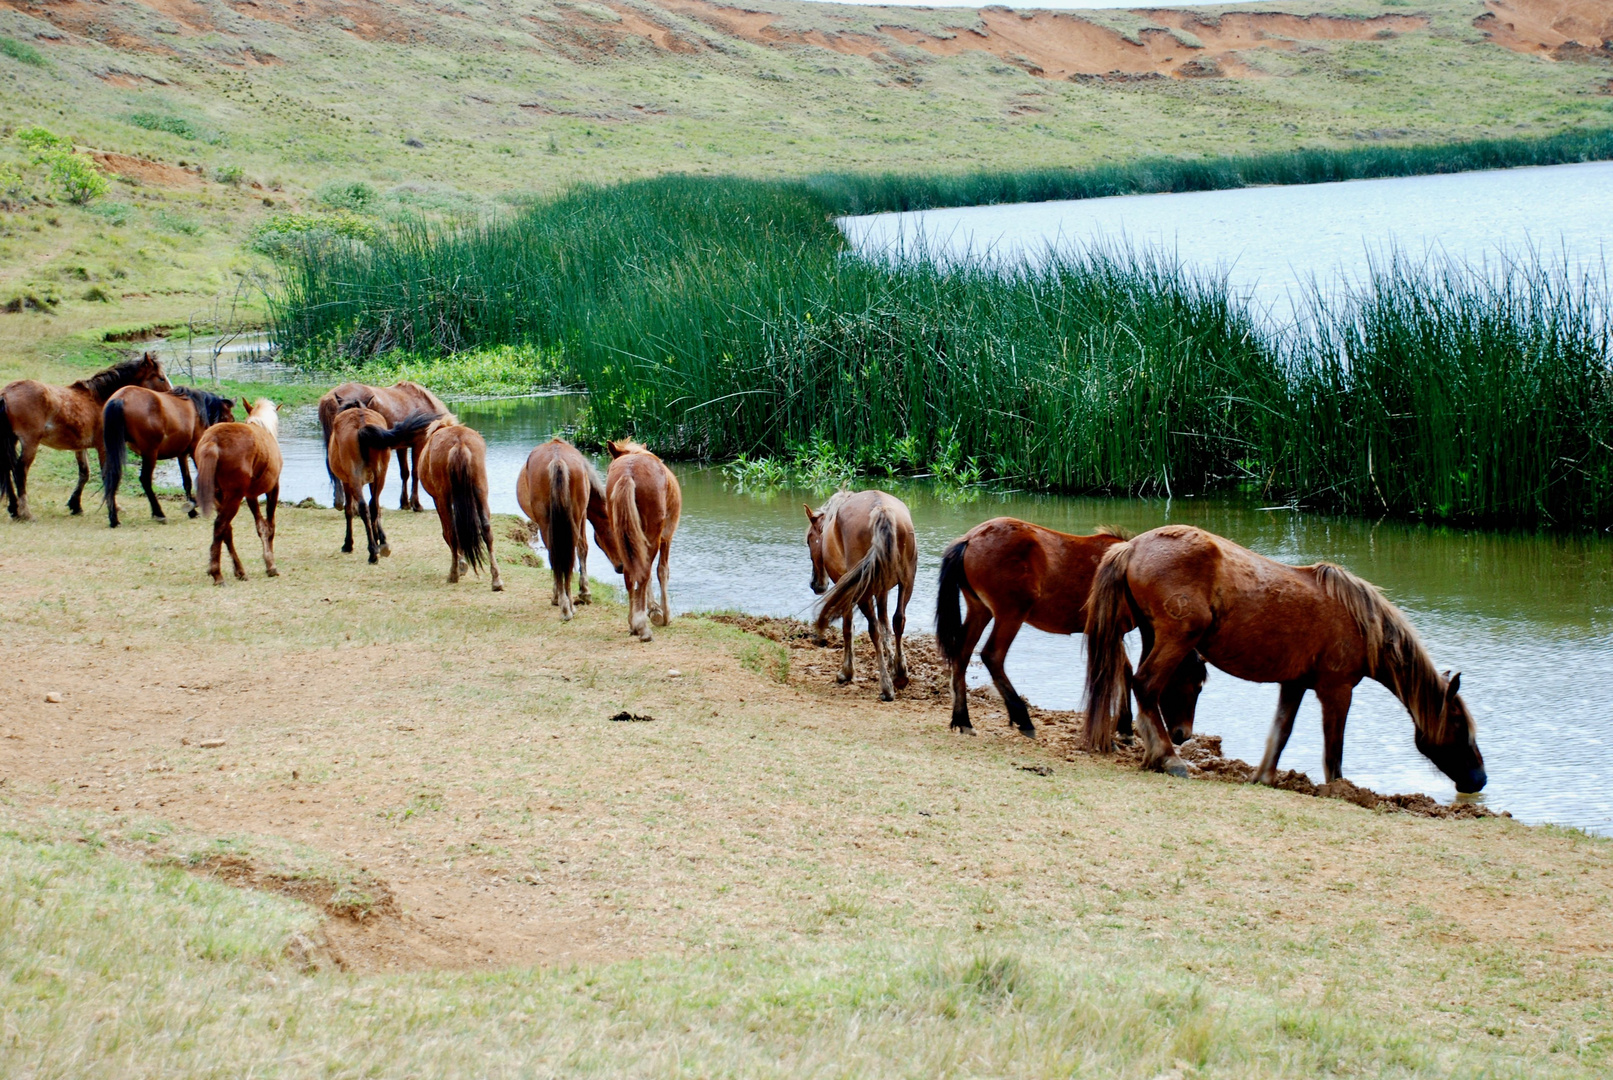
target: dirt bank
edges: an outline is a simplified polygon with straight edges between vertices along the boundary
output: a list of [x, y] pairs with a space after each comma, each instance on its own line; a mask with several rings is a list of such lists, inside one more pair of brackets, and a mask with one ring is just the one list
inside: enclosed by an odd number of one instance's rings
[[1613, 57], [1613, 7], [1601, 0], [1485, 0], [1486, 12], [1474, 20], [1474, 26], [1482, 30], [1491, 41], [1513, 51], [1558, 60], [1581, 60]]

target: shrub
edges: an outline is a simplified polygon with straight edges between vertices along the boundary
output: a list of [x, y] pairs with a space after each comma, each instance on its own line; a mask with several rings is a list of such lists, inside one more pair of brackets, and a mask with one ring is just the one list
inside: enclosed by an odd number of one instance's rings
[[47, 62], [42, 54], [32, 45], [4, 36], [0, 36], [0, 54], [22, 63], [38, 67], [45, 67]]
[[215, 182], [237, 186], [241, 184], [244, 178], [244, 171], [240, 166], [234, 165], [216, 167], [214, 174]]
[[356, 213], [363, 213], [369, 210], [377, 199], [377, 192], [370, 184], [360, 181], [328, 183], [318, 190], [317, 195], [320, 202], [331, 208]]
[[87, 158], [73, 154], [69, 151], [56, 151], [50, 156], [51, 180], [58, 185], [67, 201], [76, 205], [84, 205], [107, 192], [109, 183], [94, 162]]
[[280, 259], [288, 259], [305, 249], [321, 247], [333, 240], [363, 245], [376, 236], [375, 226], [349, 211], [342, 210], [324, 214], [285, 213], [273, 215], [255, 228], [249, 246], [253, 251]]
[[201, 138], [201, 131], [188, 120], [168, 114], [148, 112], [136, 112], [125, 117], [126, 121], [132, 125], [147, 130], [167, 133], [191, 141]]
[[36, 155], [36, 162], [42, 160], [41, 155], [58, 150], [71, 150], [71, 144], [69, 140], [56, 135], [44, 127], [35, 125], [22, 129], [16, 133], [15, 137], [22, 146]]

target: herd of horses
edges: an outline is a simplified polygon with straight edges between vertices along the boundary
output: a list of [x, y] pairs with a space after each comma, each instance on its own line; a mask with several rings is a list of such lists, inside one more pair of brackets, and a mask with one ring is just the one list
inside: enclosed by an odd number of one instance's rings
[[[1305, 692], [1321, 704], [1326, 781], [1341, 777], [1344, 730], [1355, 686], [1368, 677], [1390, 689], [1413, 718], [1416, 747], [1463, 792], [1477, 792], [1487, 783], [1473, 718], [1460, 694], [1460, 675], [1440, 674], [1403, 614], [1375, 587], [1333, 564], [1287, 566], [1198, 528], [1170, 524], [1130, 538], [1110, 528], [1082, 537], [1002, 516], [980, 524], [946, 548], [941, 563], [936, 619], [937, 644], [951, 671], [953, 729], [971, 730], [965, 672], [976, 646], [1017, 730], [1034, 735], [1029, 709], [1006, 675], [1005, 657], [1022, 626], [1087, 638], [1087, 744], [1108, 753], [1119, 736], [1140, 736], [1146, 767], [1186, 776], [1177, 747], [1190, 738], [1208, 664], [1249, 681], [1279, 684], [1279, 706], [1255, 780], [1271, 784]], [[80, 474], [68, 508], [80, 514], [91, 448], [99, 452], [109, 525], [118, 526], [116, 494], [129, 449], [141, 457], [141, 483], [155, 517], [164, 517], [151, 483], [156, 460], [178, 457], [192, 516], [214, 516], [208, 574], [221, 584], [221, 548], [228, 547], [238, 580], [247, 577], [234, 545], [232, 521], [245, 501], [254, 519], [268, 576], [275, 576], [273, 542], [280, 469], [277, 405], [262, 398], [236, 423], [231, 400], [194, 388], [170, 386], [156, 357], [148, 353], [63, 388], [22, 380], [0, 390], [0, 485], [13, 518], [27, 519], [27, 474], [40, 445], [75, 452]], [[335, 505], [346, 513], [345, 553], [353, 551], [353, 515], [364, 527], [370, 564], [391, 553], [381, 522], [380, 497], [394, 453], [404, 481], [400, 509], [419, 510], [422, 485], [434, 501], [450, 556], [449, 582], [488, 563], [493, 591], [502, 590], [489, 512], [485, 442], [426, 388], [405, 381], [386, 388], [348, 382], [322, 397], [318, 410]], [[611, 459], [604, 478], [575, 446], [556, 438], [532, 450], [517, 479], [517, 500], [550, 554], [554, 603], [564, 621], [589, 600], [587, 528], [627, 585], [630, 633], [646, 642], [669, 620], [670, 546], [682, 512], [680, 484], [661, 459], [635, 441], [608, 442]], [[842, 626], [841, 684], [854, 680], [853, 614], [862, 611], [875, 652], [880, 694], [887, 701], [909, 684], [902, 641], [919, 558], [911, 514], [894, 494], [870, 490], [837, 492], [820, 508], [805, 506], [812, 590], [822, 596], [813, 629], [820, 645], [834, 620]], [[1143, 641], [1135, 671], [1123, 641], [1135, 629]], [[195, 464], [195, 496], [186, 459]]]

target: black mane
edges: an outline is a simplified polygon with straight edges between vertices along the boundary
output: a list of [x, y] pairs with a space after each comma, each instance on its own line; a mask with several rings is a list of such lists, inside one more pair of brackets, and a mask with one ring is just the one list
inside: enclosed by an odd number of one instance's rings
[[224, 421], [230, 414], [233, 403], [230, 399], [193, 386], [175, 386], [171, 391], [174, 395], [184, 397], [190, 401], [205, 424], [210, 425]]
[[139, 358], [120, 362], [102, 371], [75, 382], [71, 386], [88, 392], [103, 404], [114, 392], [123, 387], [134, 384], [138, 380], [145, 365], [154, 358], [149, 353]]

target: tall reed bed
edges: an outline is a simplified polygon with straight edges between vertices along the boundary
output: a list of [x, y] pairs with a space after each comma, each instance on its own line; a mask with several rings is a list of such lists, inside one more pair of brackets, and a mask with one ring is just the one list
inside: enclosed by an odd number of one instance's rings
[[785, 455], [805, 443], [912, 471], [987, 476], [1047, 489], [1181, 494], [1239, 487], [1317, 507], [1452, 520], [1585, 526], [1613, 524], [1613, 307], [1606, 277], [1577, 276], [1533, 258], [1489, 270], [1392, 260], [1357, 289], [1313, 297], [1308, 320], [1290, 332], [1260, 324], [1219, 278], [1197, 276], [1153, 254], [1122, 249], [1070, 253], [1014, 270], [858, 258], [846, 251], [827, 204], [804, 185], [674, 177], [574, 192], [513, 221], [456, 232], [411, 231], [373, 244], [304, 250], [275, 306], [277, 337], [295, 352], [362, 357], [401, 347], [426, 355], [513, 341], [561, 351], [567, 371], [590, 389], [590, 423], [599, 434], [633, 433], [670, 455], [713, 459]]

